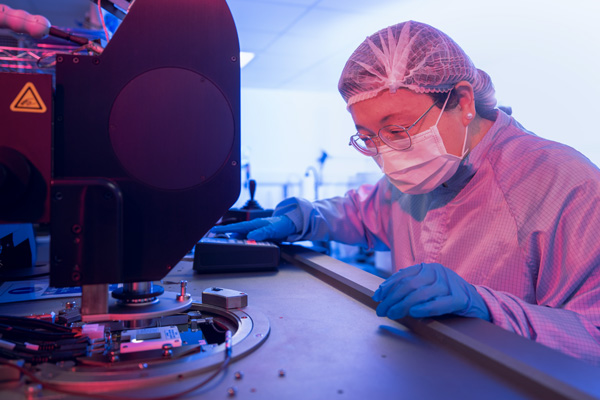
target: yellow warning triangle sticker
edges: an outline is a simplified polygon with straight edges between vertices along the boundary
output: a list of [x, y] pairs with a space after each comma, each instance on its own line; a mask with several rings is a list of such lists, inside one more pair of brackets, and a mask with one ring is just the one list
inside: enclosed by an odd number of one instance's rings
[[47, 109], [41, 97], [32, 82], [27, 82], [13, 101], [10, 106], [10, 110], [16, 112], [44, 113]]

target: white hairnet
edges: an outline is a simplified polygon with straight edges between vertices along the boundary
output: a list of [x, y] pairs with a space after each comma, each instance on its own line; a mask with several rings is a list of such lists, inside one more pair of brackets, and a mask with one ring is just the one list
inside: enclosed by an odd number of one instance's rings
[[484, 71], [478, 70], [460, 47], [446, 34], [428, 25], [413, 21], [407, 21], [381, 30], [367, 38], [352, 54], [344, 67], [338, 86], [340, 93], [349, 106], [357, 102], [375, 97], [378, 93], [386, 89], [393, 93], [399, 88], [406, 88], [418, 93], [449, 92], [458, 81], [466, 80], [473, 86], [476, 104], [483, 109], [493, 109], [496, 103], [494, 89], [490, 78]]

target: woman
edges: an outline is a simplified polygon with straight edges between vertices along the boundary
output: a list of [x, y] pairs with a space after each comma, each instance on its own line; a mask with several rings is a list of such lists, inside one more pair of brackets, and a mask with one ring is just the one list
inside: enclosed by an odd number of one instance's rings
[[364, 155], [372, 157], [386, 175], [375, 185], [365, 185], [340, 197], [313, 202], [295, 198], [284, 200], [270, 218], [217, 228], [220, 232], [241, 232], [255, 240], [331, 240], [377, 249], [391, 249], [396, 273], [384, 282], [372, 297], [380, 302], [376, 314], [394, 319], [406, 316], [423, 317], [451, 314], [482, 318], [511, 331], [600, 366], [600, 191], [600, 170], [579, 153], [567, 146], [537, 137], [497, 107], [490, 76], [475, 67], [466, 54], [447, 35], [430, 26], [410, 20], [382, 30], [367, 38], [352, 54], [343, 71], [338, 87], [358, 130], [351, 138], [351, 144]]

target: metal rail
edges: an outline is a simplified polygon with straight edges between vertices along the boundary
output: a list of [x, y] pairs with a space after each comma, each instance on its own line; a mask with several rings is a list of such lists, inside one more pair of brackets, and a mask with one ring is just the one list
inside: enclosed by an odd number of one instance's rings
[[[425, 339], [437, 343], [467, 358], [468, 360], [526, 390], [546, 398], [559, 399], [600, 399], [600, 370], [547, 347], [534, 342], [482, 320], [473, 318], [450, 317], [431, 319], [416, 319], [408, 317], [397, 321]], [[383, 279], [323, 254], [298, 246], [282, 246], [282, 258], [316, 276], [337, 289], [373, 308], [378, 304], [370, 299], [383, 280]]]

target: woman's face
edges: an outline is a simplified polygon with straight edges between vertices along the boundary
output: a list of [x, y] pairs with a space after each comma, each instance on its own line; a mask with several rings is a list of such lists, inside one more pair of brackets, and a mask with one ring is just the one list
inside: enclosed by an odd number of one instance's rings
[[[395, 94], [385, 90], [376, 97], [353, 104], [349, 109], [357, 129], [358, 133], [369, 136], [376, 136], [382, 127], [389, 125], [397, 125], [405, 127], [409, 127], [433, 104], [434, 100], [426, 94], [418, 94], [407, 89], [398, 89]], [[438, 124], [439, 132], [447, 152], [460, 157], [462, 154], [465, 137], [465, 126], [462, 122], [462, 117], [457, 107], [451, 110], [446, 108], [443, 113]], [[411, 136], [415, 136], [435, 125], [442, 109], [434, 106], [410, 131]]]

